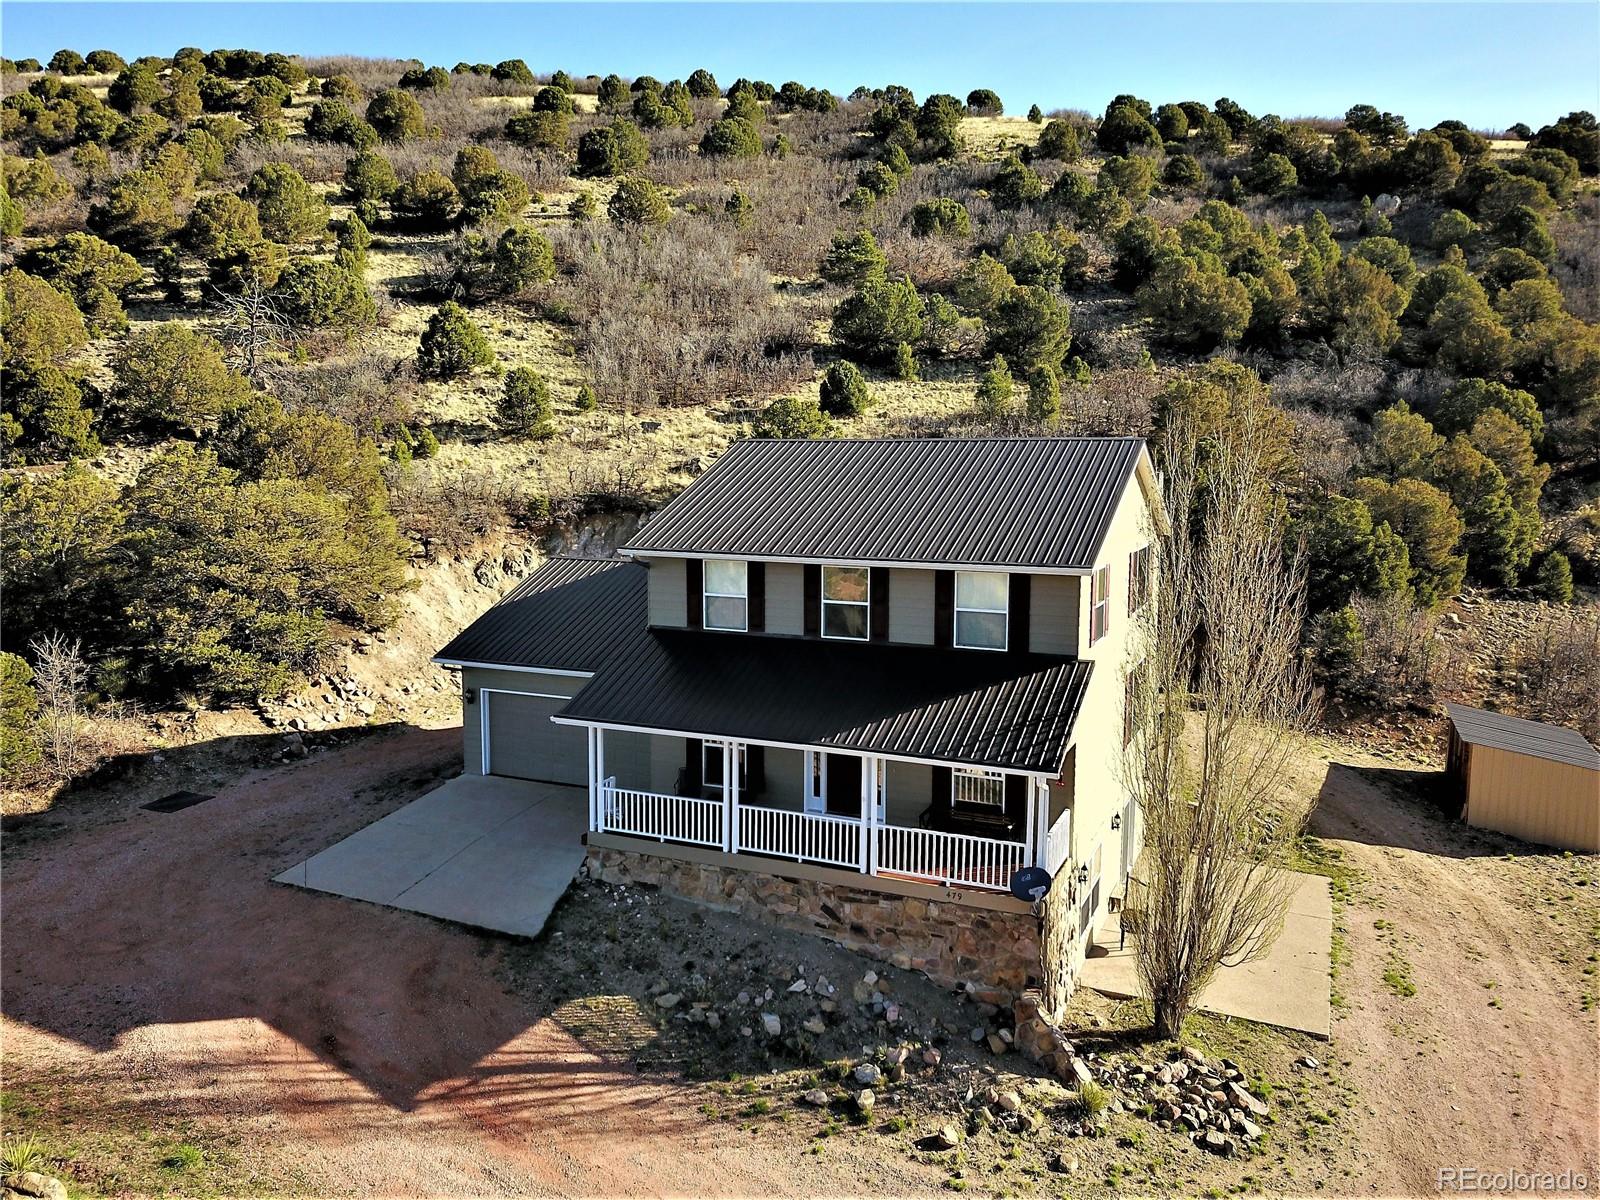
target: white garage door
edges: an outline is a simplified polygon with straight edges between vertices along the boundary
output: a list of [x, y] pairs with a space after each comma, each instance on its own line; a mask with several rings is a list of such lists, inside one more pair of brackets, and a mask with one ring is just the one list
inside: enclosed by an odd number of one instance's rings
[[484, 689], [480, 693], [480, 701], [484, 706], [484, 773], [536, 780], [581, 785], [587, 782], [588, 754], [585, 728], [554, 724], [549, 718], [568, 703], [569, 698]]

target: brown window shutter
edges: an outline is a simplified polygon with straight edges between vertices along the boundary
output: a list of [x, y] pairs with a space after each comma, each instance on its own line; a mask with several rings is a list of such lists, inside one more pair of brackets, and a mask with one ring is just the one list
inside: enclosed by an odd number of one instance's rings
[[953, 643], [954, 603], [954, 572], [949, 570], [937, 570], [935, 574], [934, 600], [935, 646], [950, 648]]
[[687, 626], [692, 629], [702, 629], [704, 606], [703, 561], [697, 558], [690, 558], [685, 562]]
[[1012, 839], [1018, 841], [1026, 841], [1027, 833], [1029, 776], [1007, 773], [1004, 784], [1004, 791], [1006, 815], [1012, 826]]
[[817, 638], [820, 634], [821, 610], [821, 566], [814, 564], [806, 564], [803, 568], [803, 578], [804, 636]]
[[889, 637], [890, 574], [888, 568], [874, 567], [869, 571], [869, 640], [875, 642], [887, 642]]
[[948, 828], [952, 799], [952, 768], [945, 766], [932, 766], [931, 771], [931, 790], [928, 826], [939, 831]]
[[765, 562], [752, 562], [748, 564], [747, 593], [748, 630], [753, 633], [764, 632], [766, 580]]
[[1008, 650], [1024, 654], [1029, 651], [1031, 638], [1031, 575], [1024, 573], [1012, 573], [1009, 578]]

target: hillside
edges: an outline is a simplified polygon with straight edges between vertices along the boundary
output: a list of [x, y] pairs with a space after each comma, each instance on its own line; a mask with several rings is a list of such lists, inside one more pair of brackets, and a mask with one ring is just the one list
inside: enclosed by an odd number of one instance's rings
[[70, 775], [32, 730], [46, 639], [74, 642], [84, 670], [73, 691], [96, 727], [71, 769], [104, 752], [255, 727], [321, 729], [385, 719], [449, 722], [454, 699], [430, 651], [563, 540], [604, 549], [616, 522], [663, 503], [738, 437], [1036, 432], [1159, 434], [1177, 411], [1216, 420], [1261, 405], [1273, 410], [1292, 542], [1308, 549], [1308, 640], [1327, 688], [1329, 720], [1376, 737], [1425, 738], [1440, 699], [1459, 696], [1597, 728], [1600, 554], [1600, 265], [1595, 118], [1582, 112], [1537, 130], [1408, 129], [1404, 118], [1358, 103], [1340, 121], [1287, 121], [1231, 104], [1113, 98], [1103, 113], [1003, 114], [992, 94], [917, 97], [892, 84], [837, 97], [801, 84], [536, 76], [519, 60], [424, 70], [418, 63], [183, 49], [166, 59], [4, 64], [6, 651], [23, 781]]

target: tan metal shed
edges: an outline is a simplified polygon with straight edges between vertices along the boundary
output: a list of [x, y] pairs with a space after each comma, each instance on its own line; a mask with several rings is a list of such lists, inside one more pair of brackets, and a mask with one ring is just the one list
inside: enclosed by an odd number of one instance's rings
[[1460, 705], [1446, 704], [1450, 724], [1447, 773], [1461, 802], [1461, 816], [1467, 823], [1537, 843], [1581, 851], [1600, 852], [1600, 751], [1574, 730]]

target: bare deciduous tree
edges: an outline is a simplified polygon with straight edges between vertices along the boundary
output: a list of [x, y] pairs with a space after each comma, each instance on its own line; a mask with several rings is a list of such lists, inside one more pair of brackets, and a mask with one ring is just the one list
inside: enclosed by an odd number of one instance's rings
[[34, 659], [34, 683], [39, 705], [38, 729], [47, 765], [59, 779], [72, 778], [82, 761], [82, 738], [85, 720], [82, 710], [82, 701], [89, 670], [81, 655], [81, 641], [69, 641], [58, 632], [30, 643]]
[[269, 355], [289, 341], [292, 335], [290, 324], [257, 279], [238, 294], [217, 291], [226, 312], [221, 324], [220, 339], [229, 349], [230, 364], [253, 381], [259, 381]]
[[1218, 965], [1241, 963], [1264, 953], [1280, 930], [1293, 881], [1279, 871], [1309, 815], [1309, 800], [1284, 790], [1285, 767], [1298, 748], [1314, 714], [1309, 676], [1300, 649], [1304, 588], [1303, 564], [1284, 554], [1284, 511], [1274, 489], [1271, 416], [1263, 400], [1238, 403], [1220, 421], [1203, 414], [1204, 405], [1172, 406], [1158, 443], [1172, 534], [1158, 540], [1154, 602], [1142, 609], [1141, 667], [1130, 671], [1130, 697], [1142, 718], [1123, 762], [1127, 786], [1142, 808], [1145, 827], [1137, 964], [1159, 1036], [1174, 1037]]

